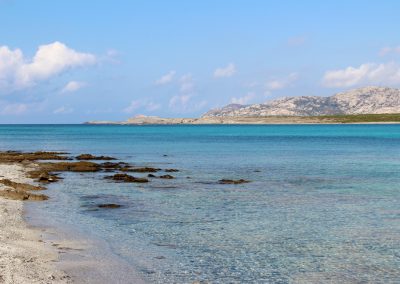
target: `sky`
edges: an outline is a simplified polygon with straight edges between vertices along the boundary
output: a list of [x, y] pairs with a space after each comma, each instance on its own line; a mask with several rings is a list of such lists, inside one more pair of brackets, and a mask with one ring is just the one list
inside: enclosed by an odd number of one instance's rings
[[0, 123], [79, 123], [92, 120], [108, 120], [121, 121], [137, 115], [169, 117], [197, 117], [212, 109], [232, 103], [248, 104], [259, 103], [285, 96], [325, 96], [363, 86], [377, 86], [400, 87], [400, 21], [398, 16], [400, 1], [392, 0], [328, 0], [324, 1], [268, 0], [201, 0], [196, 1], [172, 0], [86, 0], [0, 0]]

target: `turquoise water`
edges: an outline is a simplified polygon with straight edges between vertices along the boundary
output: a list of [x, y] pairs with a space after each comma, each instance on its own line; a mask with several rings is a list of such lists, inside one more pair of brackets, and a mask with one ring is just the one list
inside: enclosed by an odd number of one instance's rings
[[[82, 233], [105, 241], [115, 255], [131, 265], [150, 283], [191, 283], [195, 281], [207, 281], [213, 283], [315, 283], [350, 282], [399, 283], [400, 276], [400, 125], [288, 125], [254, 126], [93, 126], [85, 125], [9, 126], [0, 126], [0, 149], [5, 150], [49, 150], [66, 151], [74, 154], [88, 153], [114, 156], [138, 166], [150, 166], [179, 169], [174, 180], [153, 180], [147, 184], [117, 184], [101, 179], [105, 173], [64, 174], [65, 180], [51, 186], [47, 193], [52, 197], [49, 202], [31, 204], [50, 224], [65, 224]], [[98, 203], [118, 203], [124, 205], [121, 209], [93, 211], [90, 207]], [[240, 185], [220, 185], [216, 182], [221, 178], [249, 179], [251, 183]]]

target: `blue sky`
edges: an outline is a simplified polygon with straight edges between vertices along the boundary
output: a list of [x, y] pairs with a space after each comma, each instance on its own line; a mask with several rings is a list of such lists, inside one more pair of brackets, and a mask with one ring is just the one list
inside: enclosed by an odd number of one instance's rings
[[327, 95], [365, 85], [400, 86], [400, 21], [398, 17], [400, 1], [282, 1], [253, 0], [147, 1], [92, 1], [0, 0], [0, 123], [78, 123], [90, 120], [122, 120], [139, 114], [172, 117], [196, 117], [210, 109], [232, 103], [260, 103], [282, 96]]

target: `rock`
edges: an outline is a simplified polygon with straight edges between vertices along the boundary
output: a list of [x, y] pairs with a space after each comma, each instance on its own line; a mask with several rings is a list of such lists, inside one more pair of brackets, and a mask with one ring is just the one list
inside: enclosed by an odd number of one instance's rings
[[238, 184], [249, 183], [250, 181], [242, 179], [237, 180], [227, 179], [221, 179], [220, 181], [219, 179], [219, 184]]
[[152, 172], [152, 173], [160, 171], [161, 169], [149, 167], [143, 167], [139, 168], [128, 168], [122, 169], [123, 171], [132, 172], [143, 173], [147, 173]]
[[151, 178], [155, 178], [156, 176], [152, 174], [148, 174], [147, 177]]
[[100, 165], [96, 163], [85, 161], [80, 161], [78, 162], [67, 162], [45, 163], [39, 163], [39, 167], [40, 166], [42, 170], [49, 172], [60, 172], [64, 171], [81, 172], [96, 172], [101, 170], [101, 165]]
[[55, 182], [59, 180], [60, 178], [55, 175], [50, 175], [47, 171], [37, 170], [36, 171], [32, 171], [28, 172], [28, 176], [31, 178], [35, 179], [39, 182], [44, 183]]
[[24, 200], [39, 201], [48, 200], [48, 196], [41, 194], [32, 194], [28, 192], [24, 191], [17, 190], [11, 189], [7, 189], [5, 190], [1, 190], [0, 192], [0, 196], [8, 199], [26, 201]]
[[145, 183], [149, 182], [149, 180], [145, 178], [138, 178], [130, 175], [124, 174], [116, 174], [112, 176], [106, 176], [105, 179], [111, 179], [117, 181], [131, 183]]
[[115, 170], [125, 171], [128, 167], [129, 169], [129, 164], [124, 162], [116, 162], [118, 163], [110, 162], [105, 162], [100, 164], [101, 168], [105, 171], [108, 172], [117, 171]]
[[14, 182], [8, 179], [2, 179], [0, 182], [2, 184], [13, 188], [20, 191], [40, 190], [44, 190], [47, 189], [41, 186], [37, 186], [29, 184], [21, 183]]
[[166, 169], [165, 172], [179, 172], [179, 170], [175, 169]]
[[105, 163], [101, 163], [100, 166], [104, 169], [121, 169], [125, 168], [129, 166], [127, 163], [123, 162], [116, 162], [118, 163], [112, 162], [103, 162]]
[[99, 208], [114, 209], [119, 208], [122, 206], [118, 204], [109, 203], [111, 204], [100, 204], [96, 206]]
[[0, 152], [0, 162], [23, 162], [25, 163], [29, 161], [46, 160], [70, 160], [70, 158], [65, 156], [63, 156], [67, 153], [59, 152], [44, 152], [40, 151], [36, 152], [23, 152], [11, 151], [8, 151], [4, 152]]
[[43, 194], [29, 194], [28, 200], [35, 201], [43, 201], [48, 200], [48, 196], [47, 196]]
[[89, 154], [82, 154], [76, 157], [77, 160], [116, 160], [115, 158], [107, 156], [96, 156]]
[[158, 178], [165, 179], [174, 179], [174, 177], [170, 175], [166, 174], [168, 175], [162, 175]]

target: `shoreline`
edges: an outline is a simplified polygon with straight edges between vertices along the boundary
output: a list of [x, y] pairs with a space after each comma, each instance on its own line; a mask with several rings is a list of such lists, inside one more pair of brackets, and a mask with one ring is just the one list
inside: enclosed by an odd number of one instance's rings
[[[39, 194], [35, 192], [49, 191], [50, 199], [56, 200], [57, 193], [47, 188], [40, 180], [43, 176], [43, 168], [45, 163], [49, 168], [58, 164], [36, 162], [42, 158], [50, 160], [54, 158], [65, 158], [59, 154], [66, 153], [42, 152], [28, 153], [12, 152], [1, 152], [3, 159], [0, 163], [0, 283], [54, 283], [59, 284], [82, 283], [145, 283], [134, 267], [114, 254], [108, 244], [103, 240], [82, 232], [73, 227], [57, 223], [46, 217], [44, 207], [40, 209], [33, 203], [40, 202], [51, 202], [48, 195]], [[53, 172], [45, 172], [45, 185], [64, 179]], [[91, 171], [89, 162], [89, 168], [77, 168], [76, 171]], [[87, 164], [78, 162], [72, 163], [78, 167]], [[41, 174], [35, 178], [31, 175], [37, 176], [37, 171]]]
[[115, 255], [107, 242], [97, 237], [64, 224], [60, 225], [53, 223], [42, 214], [41, 210], [28, 205], [27, 210], [30, 214], [27, 222], [35, 228], [39, 228], [43, 230], [42, 239], [50, 246], [57, 250], [59, 254], [58, 260], [55, 264], [55, 268], [65, 272], [71, 279], [71, 283], [94, 283], [98, 284], [119, 283], [135, 283], [140, 284], [145, 283], [129, 263]]
[[[0, 283], [56, 283], [65, 284], [73, 283], [72, 279], [63, 271], [56, 268], [56, 263], [60, 260], [56, 250], [48, 246], [42, 239], [42, 229], [34, 228], [27, 223], [25, 219], [25, 207], [23, 201], [0, 198]], [[15, 182], [28, 183], [32, 184], [32, 180], [25, 177], [26, 170], [23, 166], [15, 164], [0, 164], [0, 177], [7, 178]], [[5, 186], [1, 185], [0, 190], [4, 190]]]

